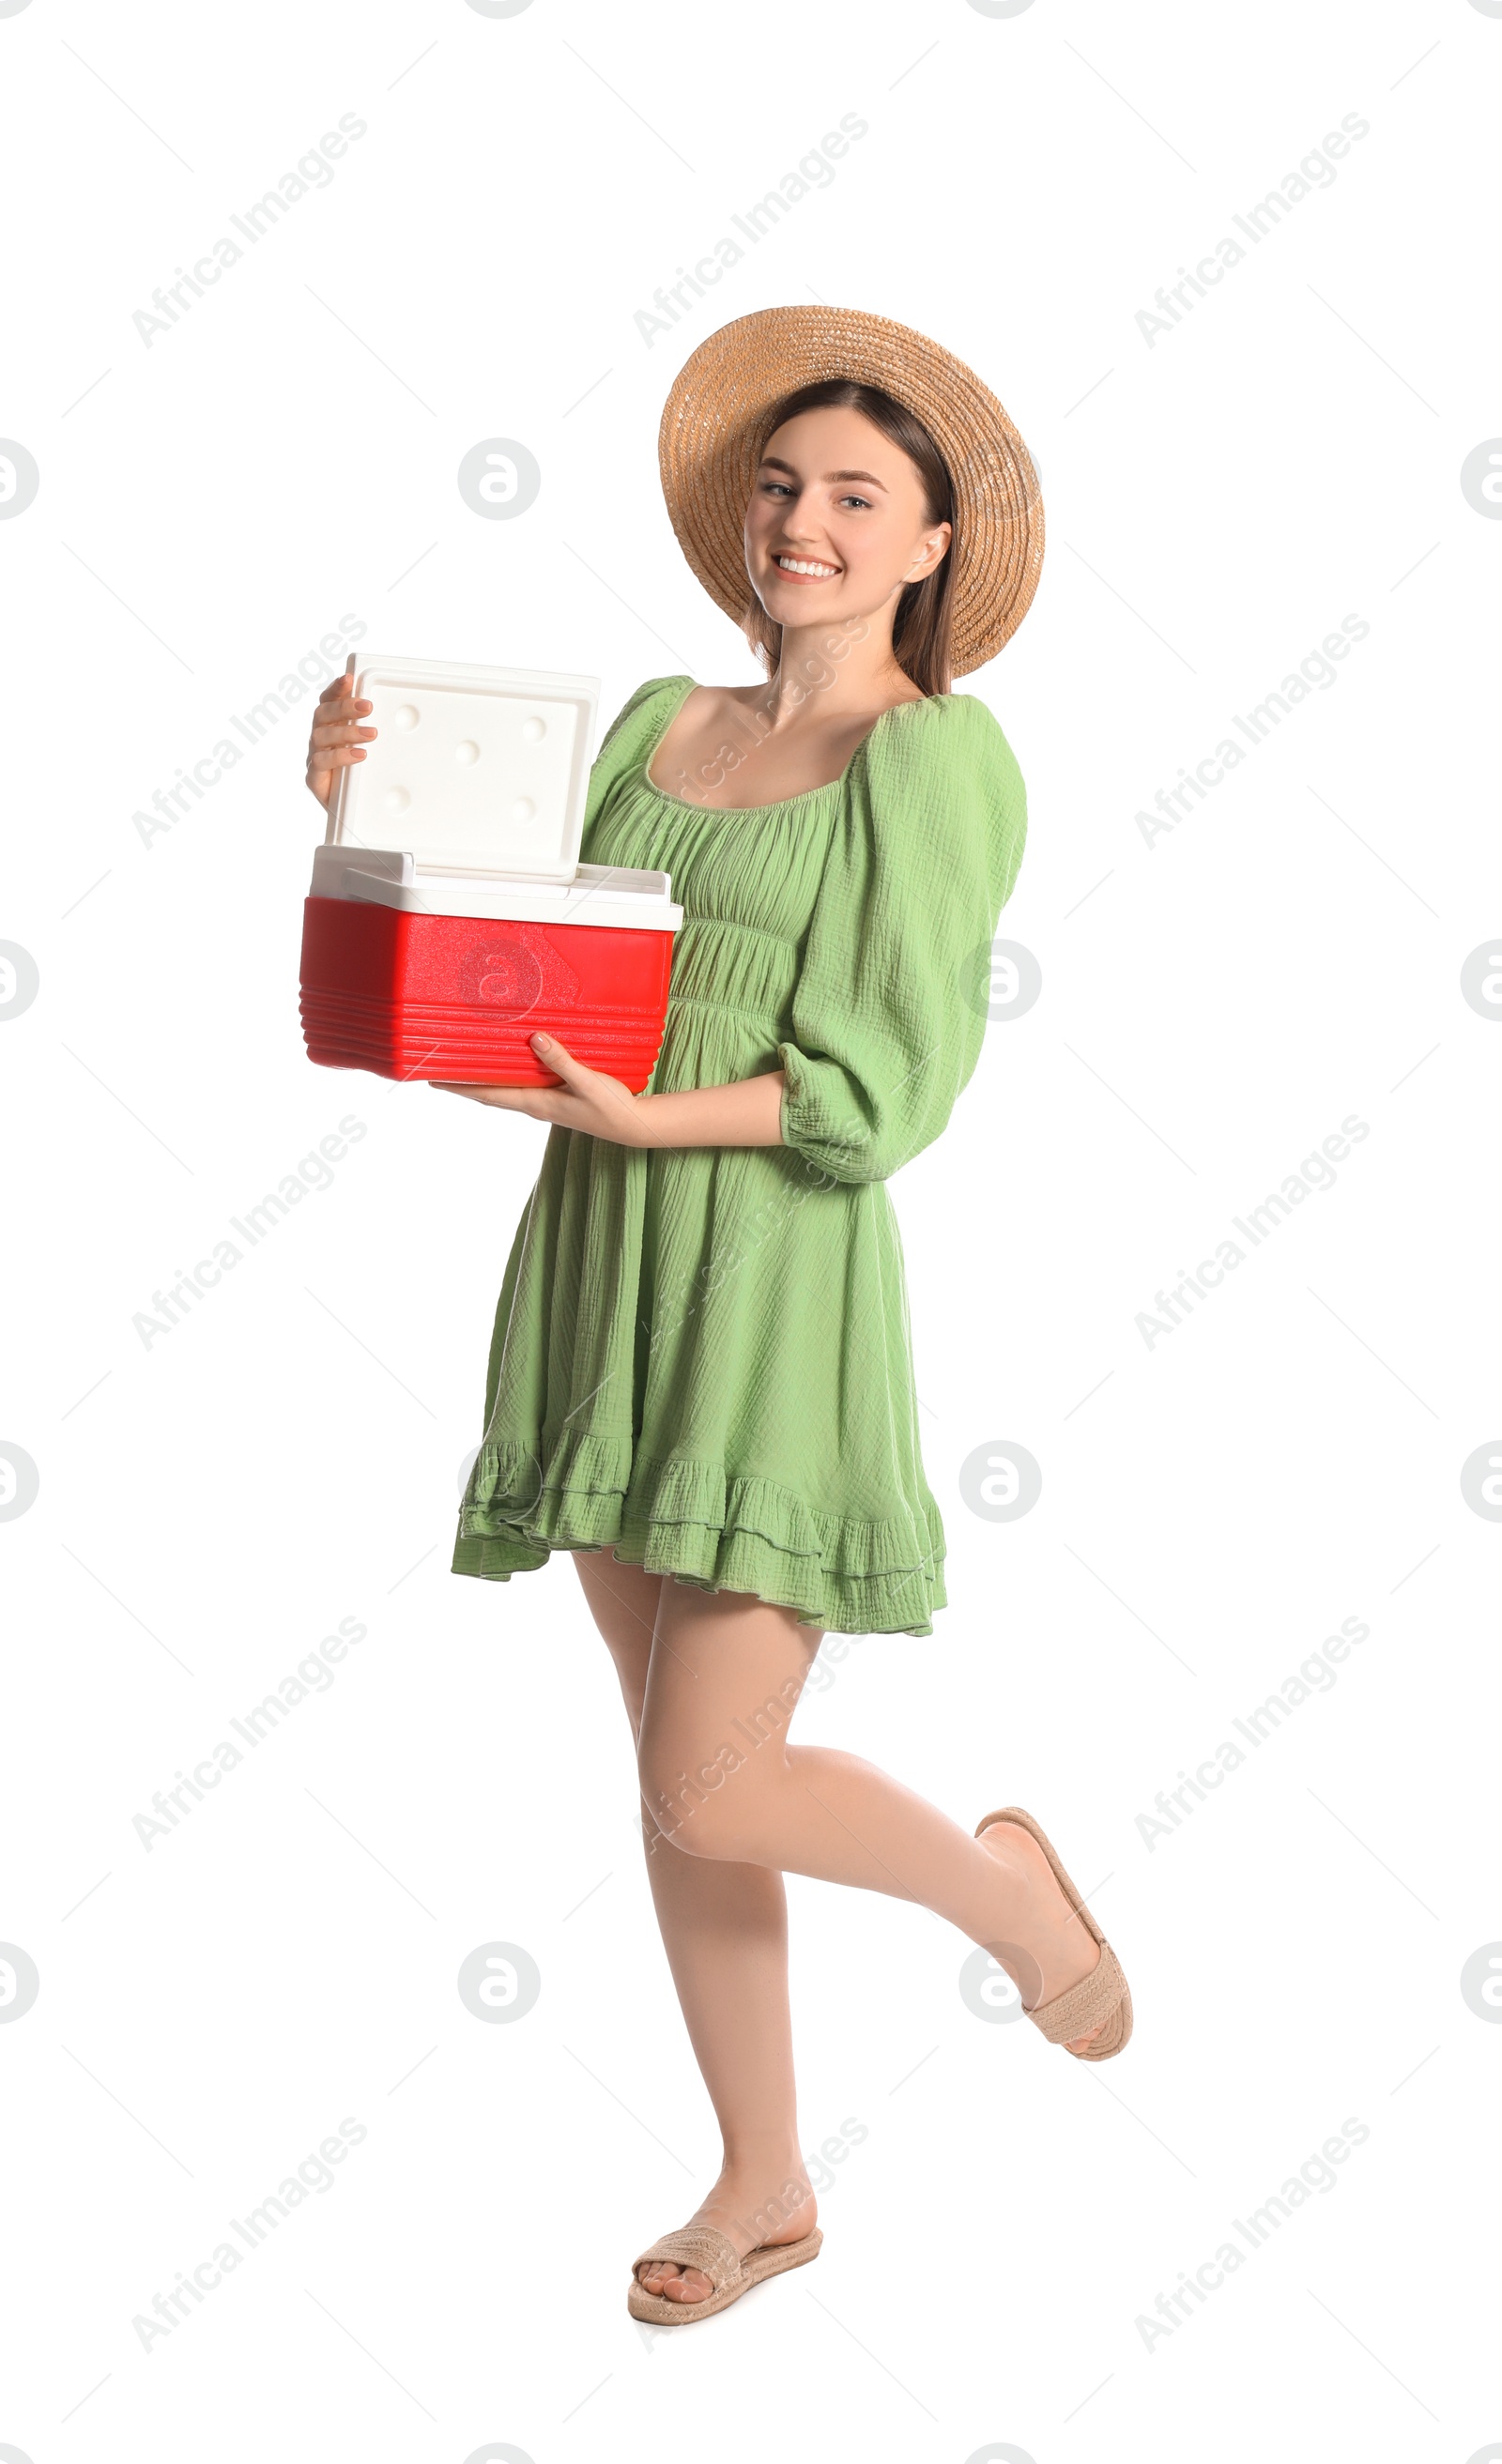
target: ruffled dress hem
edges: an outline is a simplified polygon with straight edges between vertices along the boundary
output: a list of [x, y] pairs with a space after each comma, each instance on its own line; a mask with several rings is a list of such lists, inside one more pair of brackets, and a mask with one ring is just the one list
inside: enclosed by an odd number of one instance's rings
[[673, 1577], [707, 1592], [730, 1591], [798, 1611], [800, 1623], [834, 1633], [932, 1635], [932, 1612], [948, 1604], [943, 1580], [944, 1536], [937, 1505], [924, 1498], [920, 1518], [865, 1522], [820, 1512], [787, 1486], [759, 1477], [728, 1475], [722, 1464], [638, 1454], [630, 1441], [580, 1431], [541, 1448], [512, 1441], [483, 1445], [467, 1486], [452, 1565], [454, 1573], [499, 1581], [541, 1567], [555, 1551], [609, 1550], [616, 1561]]

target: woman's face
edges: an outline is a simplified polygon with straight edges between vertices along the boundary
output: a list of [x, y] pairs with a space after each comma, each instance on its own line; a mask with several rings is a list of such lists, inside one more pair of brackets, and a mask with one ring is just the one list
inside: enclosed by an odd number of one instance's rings
[[926, 521], [922, 482], [914, 463], [858, 410], [845, 406], [808, 409], [789, 420], [769, 437], [755, 481], [744, 527], [746, 567], [753, 588], [770, 620], [784, 627], [865, 619], [890, 604], [904, 584], [935, 570], [949, 546], [951, 525]]

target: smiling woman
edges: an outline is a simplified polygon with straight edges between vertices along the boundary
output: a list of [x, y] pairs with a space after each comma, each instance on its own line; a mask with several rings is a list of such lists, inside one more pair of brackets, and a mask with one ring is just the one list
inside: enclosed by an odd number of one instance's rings
[[[892, 650], [898, 666], [924, 694], [949, 691], [951, 679], [951, 586], [960, 559], [950, 475], [933, 437], [914, 413], [878, 387], [843, 379], [800, 387], [778, 406], [771, 420], [780, 447], [784, 429], [816, 409], [845, 408], [869, 425], [896, 451], [895, 486], [909, 497], [916, 473], [928, 541], [905, 575], [892, 622]], [[889, 456], [888, 477], [856, 468], [824, 473], [831, 521], [830, 551], [868, 557], [872, 551], [872, 529], [880, 535], [883, 516], [892, 517], [894, 477]], [[747, 517], [748, 570], [758, 579], [749, 550], [753, 531], [777, 528], [777, 510], [795, 502], [801, 476], [781, 455], [767, 452], [762, 462], [756, 497]], [[783, 630], [760, 593], [747, 616], [746, 629], [770, 676], [778, 667]], [[842, 567], [778, 551], [775, 562], [794, 582], [839, 580]], [[769, 508], [763, 519], [756, 520], [761, 502]]]
[[950, 477], [932, 436], [913, 413], [883, 390], [844, 379], [797, 388], [769, 410], [742, 528], [743, 570], [751, 590], [742, 627], [768, 671], [765, 688], [696, 688], [680, 707], [656, 753], [652, 778], [687, 800], [722, 808], [755, 809], [840, 781], [885, 710], [949, 692], [954, 513]]
[[[663, 415], [659, 456], [670, 513], [695, 573], [763, 654], [764, 681], [703, 686], [685, 673], [644, 683], [608, 730], [591, 776], [581, 855], [588, 863], [669, 871], [681, 909], [661, 1051], [643, 1095], [537, 1037], [553, 1086], [454, 1089], [470, 1100], [552, 1124], [539, 1177], [506, 1257], [487, 1369], [483, 1434], [461, 1507], [453, 1571], [502, 1584], [569, 1551], [620, 1683], [633, 1742], [652, 1897], [690, 2035], [725, 2138], [722, 2171], [689, 2225], [637, 2255], [627, 2298], [632, 2316], [665, 2324], [712, 2316], [754, 2283], [818, 2255], [815, 2193], [800, 2150], [787, 2008], [785, 1872], [920, 1902], [1007, 1968], [1043, 2035], [1091, 2061], [1119, 2052], [1132, 2029], [1125, 1977], [1037, 1824], [1014, 1806], [984, 1815], [974, 1834], [868, 1762], [786, 1736], [823, 1633], [929, 1636], [945, 1597], [943, 1522], [922, 1464], [901, 1242], [885, 1182], [941, 1133], [978, 1062], [986, 1018], [973, 987], [1022, 861], [1027, 807], [1018, 762], [987, 704], [949, 686], [1002, 647], [1032, 599], [1043, 549], [1035, 470], [1000, 403], [951, 355], [911, 330], [855, 312], [784, 308], [741, 319], [703, 344], [675, 382]], [[309, 760], [316, 790], [370, 733], [334, 693]]]

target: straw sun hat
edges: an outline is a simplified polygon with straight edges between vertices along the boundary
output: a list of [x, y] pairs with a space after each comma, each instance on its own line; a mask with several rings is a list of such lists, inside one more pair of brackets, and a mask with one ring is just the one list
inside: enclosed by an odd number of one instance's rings
[[742, 546], [744, 517], [773, 407], [795, 388], [843, 377], [883, 389], [917, 415], [933, 437], [950, 472], [955, 497], [952, 666], [961, 676], [993, 657], [1021, 622], [1037, 587], [1044, 548], [1044, 515], [1038, 475], [1026, 445], [1000, 402], [964, 363], [921, 333], [864, 311], [801, 305], [756, 312], [719, 328], [694, 352], [670, 389], [659, 429], [659, 465], [670, 517], [690, 566], [719, 607], [740, 624], [752, 603]]

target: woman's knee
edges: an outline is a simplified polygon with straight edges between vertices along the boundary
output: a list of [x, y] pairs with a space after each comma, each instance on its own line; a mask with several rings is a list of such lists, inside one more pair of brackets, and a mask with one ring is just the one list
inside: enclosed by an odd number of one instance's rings
[[661, 1835], [684, 1853], [708, 1859], [752, 1862], [765, 1829], [764, 1776], [727, 1746], [711, 1759], [666, 1752], [650, 1736], [640, 1745], [639, 1772], [643, 1803]]

